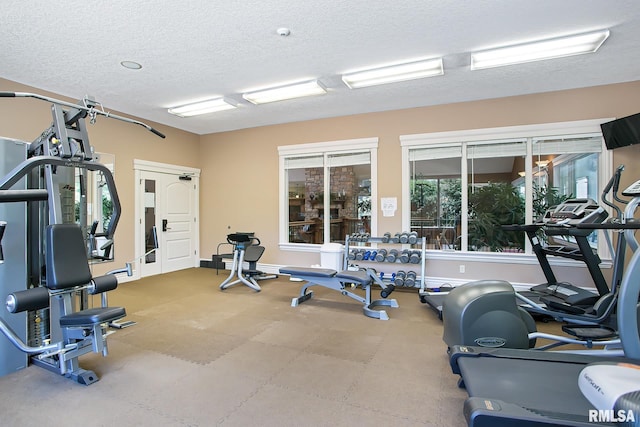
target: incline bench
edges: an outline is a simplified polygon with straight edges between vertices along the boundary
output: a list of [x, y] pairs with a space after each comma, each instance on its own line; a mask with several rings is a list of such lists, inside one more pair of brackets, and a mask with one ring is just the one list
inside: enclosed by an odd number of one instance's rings
[[[375, 310], [374, 308], [380, 306], [386, 306], [395, 308], [399, 307], [395, 299], [384, 299], [371, 301], [371, 285], [375, 282], [383, 287], [383, 295], [388, 296], [393, 290], [392, 285], [385, 287], [383, 283], [378, 279], [374, 273], [368, 270], [364, 271], [344, 271], [338, 272], [332, 269], [320, 268], [282, 267], [279, 273], [289, 275], [294, 278], [300, 279], [307, 282], [303, 285], [300, 292], [300, 296], [292, 299], [292, 307], [296, 307], [299, 304], [311, 298], [314, 293], [311, 291], [307, 292], [308, 288], [312, 286], [321, 286], [338, 291], [344, 295], [362, 303], [363, 305], [363, 311], [366, 316], [383, 320], [388, 320], [389, 318], [385, 310]], [[347, 284], [351, 284], [360, 285], [365, 291], [365, 297], [353, 293], [345, 289]]]

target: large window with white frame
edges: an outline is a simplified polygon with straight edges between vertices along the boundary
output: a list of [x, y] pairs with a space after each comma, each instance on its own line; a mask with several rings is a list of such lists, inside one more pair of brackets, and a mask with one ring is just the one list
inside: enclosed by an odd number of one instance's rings
[[279, 147], [280, 167], [280, 245], [291, 245], [298, 248], [332, 242], [343, 243], [346, 235], [354, 233], [372, 233], [372, 224], [375, 224], [377, 137], [296, 145]]
[[[510, 230], [508, 225], [532, 223], [551, 206], [570, 198], [590, 198], [598, 201], [601, 189], [607, 182], [611, 173], [611, 157], [605, 148], [599, 124], [609, 119], [586, 121], [400, 136], [403, 153], [403, 228], [416, 231], [427, 239], [427, 249], [437, 251], [447, 251], [448, 255], [459, 253], [474, 253], [529, 254], [532, 250], [523, 232]], [[594, 248], [606, 253], [606, 247], [595, 231], [589, 239]]]

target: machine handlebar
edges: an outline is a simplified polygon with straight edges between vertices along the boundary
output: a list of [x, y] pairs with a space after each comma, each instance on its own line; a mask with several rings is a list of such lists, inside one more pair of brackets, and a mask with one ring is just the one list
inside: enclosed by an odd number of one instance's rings
[[640, 221], [627, 219], [625, 223], [623, 223], [612, 221], [600, 223], [578, 224], [577, 223], [576, 228], [583, 229], [590, 229], [594, 230], [605, 229], [624, 230], [635, 229], [640, 229]]
[[142, 126], [156, 135], [164, 139], [166, 136], [157, 130], [142, 122], [112, 114], [95, 107], [100, 105], [88, 97], [86, 97], [82, 100], [82, 104], [75, 104], [49, 97], [32, 93], [24, 92], [0, 92], [0, 97], [29, 97], [76, 109], [85, 111], [93, 115], [98, 114], [106, 117], [115, 119]]

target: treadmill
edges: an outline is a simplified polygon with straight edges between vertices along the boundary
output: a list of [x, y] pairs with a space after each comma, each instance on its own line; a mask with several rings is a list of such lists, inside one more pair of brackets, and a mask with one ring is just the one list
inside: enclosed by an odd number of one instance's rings
[[[572, 426], [621, 425], [589, 422], [589, 410], [596, 409], [582, 394], [578, 385], [579, 374], [586, 365], [597, 362], [619, 362], [640, 363], [640, 337], [638, 325], [638, 302], [640, 298], [640, 251], [635, 250], [620, 284], [617, 312], [618, 331], [626, 357], [607, 357], [566, 352], [548, 352], [533, 350], [501, 349], [465, 346], [453, 346], [450, 355], [451, 370], [460, 376], [459, 385], [465, 388], [469, 396], [464, 405], [464, 414], [469, 426], [483, 427], [520, 426]], [[626, 210], [636, 209], [640, 201], [640, 180], [622, 192], [626, 196], [633, 196]], [[630, 246], [637, 249], [637, 242], [633, 232], [640, 227], [637, 222], [618, 224], [619, 229], [625, 229], [625, 237]]]
[[[600, 297], [609, 293], [609, 288], [599, 266], [601, 261], [590, 245], [588, 237], [593, 231], [592, 229], [578, 228], [580, 224], [601, 224], [608, 216], [607, 212], [592, 199], [570, 199], [548, 210], [539, 224], [504, 226], [508, 230], [525, 232], [546, 278], [547, 282], [520, 293], [530, 299], [537, 300], [547, 306], [557, 305], [549, 308], [578, 307], [585, 308], [593, 306]], [[582, 261], [587, 267], [594, 283], [597, 293], [589, 291], [568, 283], [558, 282], [548, 260], [547, 255], [560, 257]], [[541, 229], [547, 237], [550, 243], [544, 245], [540, 242], [539, 234]]]
[[[517, 293], [541, 307], [577, 314], [583, 313], [593, 306], [599, 298], [613, 290], [624, 263], [624, 241], [619, 239], [618, 248], [614, 251], [610, 244], [611, 251], [618, 255], [614, 272], [614, 282], [610, 290], [599, 266], [601, 260], [591, 247], [587, 238], [594, 229], [582, 228], [587, 224], [602, 224], [608, 216], [606, 211], [591, 199], [580, 198], [568, 200], [547, 210], [542, 220], [534, 224], [522, 225], [502, 225], [505, 230], [525, 232], [531, 244], [547, 282]], [[558, 282], [547, 257], [548, 255], [562, 257], [581, 261], [585, 263], [594, 283], [597, 293], [576, 286], [568, 283]], [[619, 182], [625, 166], [620, 165], [603, 190], [601, 197], [602, 202], [616, 211], [618, 219], [623, 218], [623, 213], [608, 197], [623, 204], [628, 202], [618, 197]], [[442, 306], [451, 286], [446, 285], [436, 289], [426, 289], [419, 293], [420, 301], [430, 306], [442, 321]], [[535, 316], [548, 317], [535, 307], [532, 307], [522, 300], [518, 300], [518, 304]], [[543, 228], [551, 244], [542, 246], [538, 234]]]
[[438, 288], [429, 288], [419, 292], [420, 303], [426, 304], [434, 310], [440, 320], [442, 320], [442, 307], [445, 299], [448, 294], [449, 290], [451, 289], [450, 285], [445, 285]]
[[[590, 245], [588, 238], [594, 229], [578, 228], [581, 224], [601, 224], [609, 214], [593, 200], [582, 199], [570, 199], [548, 210], [542, 222], [526, 225], [506, 225], [501, 227], [509, 231], [521, 231], [526, 233], [547, 281], [546, 283], [534, 286], [528, 290], [519, 293], [540, 306], [572, 312], [575, 307], [580, 313], [593, 306], [601, 296], [606, 295], [610, 290], [599, 265], [601, 261]], [[558, 282], [546, 255], [562, 257], [584, 262], [593, 280], [597, 293], [576, 286], [568, 283]], [[444, 286], [443, 288], [427, 290], [419, 293], [420, 301], [429, 305], [442, 321], [442, 306], [448, 293]], [[551, 243], [543, 246], [538, 235], [542, 228]], [[519, 301], [523, 309], [531, 308], [525, 302]], [[531, 313], [537, 315], [537, 310]]]

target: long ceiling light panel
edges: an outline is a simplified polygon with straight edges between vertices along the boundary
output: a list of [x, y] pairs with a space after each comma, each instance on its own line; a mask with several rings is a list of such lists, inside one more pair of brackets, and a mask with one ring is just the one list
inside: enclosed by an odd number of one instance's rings
[[342, 80], [347, 86], [352, 89], [371, 86], [398, 82], [441, 75], [444, 74], [442, 58], [434, 59], [424, 60], [377, 68], [365, 70], [357, 72], [342, 74]]
[[544, 40], [537, 42], [511, 46], [473, 53], [471, 55], [471, 70], [476, 70], [549, 59], [596, 52], [599, 48], [609, 36], [609, 30], [596, 32], [567, 37]]
[[254, 104], [261, 104], [296, 98], [326, 94], [326, 89], [316, 80], [283, 86], [245, 93], [242, 95], [244, 99]]
[[236, 106], [226, 102], [224, 98], [217, 98], [179, 106], [170, 108], [168, 109], [168, 113], [182, 117], [187, 117], [206, 114], [231, 109], [236, 108]]

